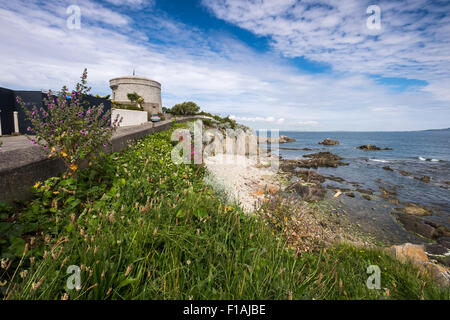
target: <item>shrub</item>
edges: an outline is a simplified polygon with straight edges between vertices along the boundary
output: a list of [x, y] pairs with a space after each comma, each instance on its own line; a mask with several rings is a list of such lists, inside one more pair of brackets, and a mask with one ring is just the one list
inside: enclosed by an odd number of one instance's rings
[[103, 96], [103, 97], [97, 94], [96, 93], [95, 97], [103, 99], [110, 101], [111, 101], [110, 96], [110, 95]]
[[162, 112], [165, 113], [171, 113], [171, 109], [166, 107], [162, 107]]
[[109, 144], [113, 133], [116, 129], [121, 121], [118, 116], [111, 124], [111, 115], [110, 111], [104, 112], [104, 108], [103, 104], [91, 107], [88, 103], [83, 101], [83, 97], [90, 91], [90, 87], [87, 87], [87, 69], [85, 69], [81, 77], [81, 81], [76, 86], [75, 90], [69, 93], [65, 85], [56, 97], [50, 90], [44, 101], [44, 107], [38, 108], [34, 105], [32, 110], [28, 110], [19, 96], [16, 101], [21, 105], [27, 117], [31, 122], [33, 127], [26, 130], [35, 136], [26, 136], [31, 140], [33, 144], [39, 144], [49, 155], [49, 157], [56, 156], [62, 160], [68, 169], [70, 174], [75, 173], [82, 161], [90, 159], [94, 155]]
[[117, 109], [133, 110], [138, 111], [143, 111], [141, 110], [143, 109], [138, 106], [131, 104], [127, 104], [119, 103], [115, 101], [113, 101], [111, 107]]
[[142, 104], [144, 103], [144, 98], [140, 96], [140, 95], [135, 92], [131, 93], [128, 93], [127, 95], [128, 99], [136, 105], [139, 109], [139, 110], [143, 110]]
[[197, 114], [200, 109], [200, 107], [194, 102], [190, 101], [188, 102], [182, 102], [184, 103], [174, 105], [171, 109], [170, 113], [174, 114], [175, 115], [193, 115]]

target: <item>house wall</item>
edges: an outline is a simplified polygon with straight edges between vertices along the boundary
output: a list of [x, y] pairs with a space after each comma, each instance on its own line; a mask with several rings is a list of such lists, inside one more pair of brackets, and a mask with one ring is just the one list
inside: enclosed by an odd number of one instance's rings
[[123, 118], [121, 123], [120, 125], [121, 127], [125, 126], [129, 126], [138, 125], [145, 123], [148, 121], [148, 113], [145, 111], [128, 110], [122, 109], [114, 109], [113, 107], [111, 115], [111, 121], [114, 121], [118, 115]]

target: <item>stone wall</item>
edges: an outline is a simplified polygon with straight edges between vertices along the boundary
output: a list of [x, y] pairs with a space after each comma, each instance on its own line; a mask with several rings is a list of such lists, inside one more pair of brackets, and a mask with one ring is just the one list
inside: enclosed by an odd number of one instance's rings
[[116, 118], [118, 114], [122, 118], [122, 122], [120, 124], [121, 127], [126, 126], [131, 126], [140, 125], [145, 123], [148, 122], [148, 113], [145, 111], [128, 110], [122, 109], [112, 109], [111, 118], [113, 122]]
[[[29, 200], [32, 196], [30, 189], [36, 182], [45, 180], [53, 176], [58, 176], [64, 172], [65, 167], [61, 160], [57, 159], [49, 159], [39, 146], [33, 145], [28, 141], [28, 144], [23, 143], [23, 147], [8, 151], [0, 151], [0, 201], [12, 203], [15, 199], [20, 200]], [[149, 123], [143, 125], [119, 128], [112, 140], [112, 145], [105, 148], [104, 152], [121, 152], [129, 146], [135, 143], [136, 140], [157, 132], [167, 130], [173, 125], [171, 119], [153, 124]], [[196, 119], [196, 116], [177, 118], [177, 122], [185, 122]], [[19, 140], [22, 137], [11, 137]], [[9, 138], [3, 139], [6, 144]], [[82, 169], [86, 165], [81, 165]]]

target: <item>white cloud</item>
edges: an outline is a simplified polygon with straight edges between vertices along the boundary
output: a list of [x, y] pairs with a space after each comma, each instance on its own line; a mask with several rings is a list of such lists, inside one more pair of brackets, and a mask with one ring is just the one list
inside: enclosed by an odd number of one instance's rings
[[249, 122], [254, 122], [252, 123], [259, 122], [279, 123], [283, 123], [284, 122], [284, 118], [279, 118], [277, 119], [271, 116], [267, 117], [238, 117], [234, 115], [231, 115], [230, 118], [231, 119], [238, 121]]
[[136, 8], [140, 8], [144, 6], [148, 6], [146, 7], [153, 6], [154, 4], [154, 0], [106, 0], [107, 2], [112, 4], [116, 6], [128, 6]]
[[303, 126], [315, 126], [319, 125], [319, 122], [311, 120], [312, 121], [300, 121], [299, 120], [298, 125]]
[[[138, 74], [150, 77], [162, 83], [163, 105], [169, 107], [182, 101], [195, 100], [204, 110], [224, 115], [233, 114], [238, 120], [250, 125], [287, 129], [300, 129], [306, 125], [317, 130], [409, 130], [448, 126], [449, 113], [448, 106], [434, 98], [437, 91], [445, 94], [442, 88], [433, 83], [434, 92], [392, 92], [364, 75], [342, 72], [338, 73], [314, 75], [301, 73], [275, 54], [269, 53], [263, 54], [255, 52], [241, 42], [218, 33], [206, 33], [166, 17], [159, 12], [146, 17], [143, 29], [137, 29], [133, 19], [91, 1], [82, 0], [86, 8], [97, 8], [104, 13], [101, 19], [88, 14], [82, 19], [82, 30], [68, 30], [65, 26], [66, 15], [65, 10], [71, 1], [55, 1], [44, 6], [39, 1], [13, 1], [0, 3], [0, 37], [5, 44], [0, 52], [0, 60], [9, 62], [0, 64], [0, 86], [28, 90], [46, 88], [58, 89], [63, 85], [73, 85], [85, 66], [89, 71], [88, 81], [95, 93], [110, 94], [108, 79], [131, 73], [134, 67]], [[381, 106], [401, 108], [401, 117], [374, 109]], [[125, 24], [115, 24], [107, 19], [108, 15], [120, 17], [117, 21], [125, 21]], [[103, 28], [107, 20], [110, 27]]]
[[450, 2], [440, 2], [411, 0], [403, 1], [393, 1], [381, 0], [376, 3], [381, 9], [381, 31], [375, 34], [366, 27], [366, 21], [369, 16], [365, 10], [374, 2], [365, 0], [332, 1], [328, 0], [305, 1], [285, 0], [281, 1], [261, 0], [256, 1], [238, 0], [203, 0], [203, 4], [219, 18], [251, 31], [257, 35], [270, 37], [272, 46], [287, 57], [305, 57], [312, 60], [331, 64], [334, 69], [347, 72], [374, 73], [392, 77], [404, 77], [428, 80], [448, 78], [450, 73], [450, 18]]

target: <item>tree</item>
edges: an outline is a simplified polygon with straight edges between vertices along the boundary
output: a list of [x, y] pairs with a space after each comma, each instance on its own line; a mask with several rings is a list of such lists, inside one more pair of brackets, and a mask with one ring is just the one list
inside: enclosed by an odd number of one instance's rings
[[144, 102], [144, 98], [139, 95], [135, 92], [131, 93], [128, 93], [127, 96], [130, 101], [134, 103], [142, 109], [142, 105]]
[[174, 105], [171, 109], [171, 113], [175, 115], [194, 115], [199, 112], [200, 108], [195, 102], [189, 101], [187, 102], [182, 102], [184, 103]]

